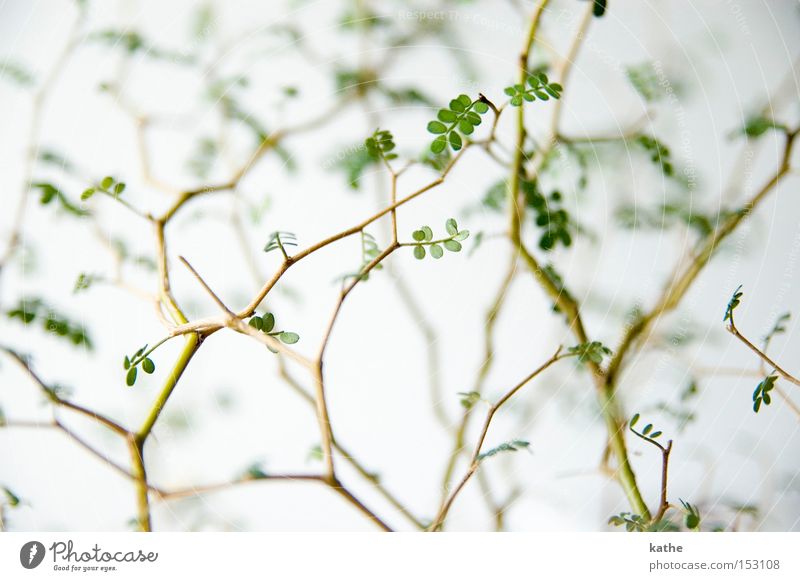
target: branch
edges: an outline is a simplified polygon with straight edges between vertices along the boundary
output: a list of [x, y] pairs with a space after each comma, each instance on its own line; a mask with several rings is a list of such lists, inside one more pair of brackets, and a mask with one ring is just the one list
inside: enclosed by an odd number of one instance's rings
[[562, 348], [560, 345], [555, 353], [539, 367], [503, 395], [497, 402], [490, 406], [476, 444], [473, 451], [467, 471], [442, 505], [437, 515], [428, 530], [433, 531], [441, 530], [450, 508], [458, 495], [480, 466], [481, 461], [480, 454], [492, 421], [498, 410], [521, 389], [533, 379], [556, 362], [561, 359], [573, 356], [573, 354], [561, 354]]

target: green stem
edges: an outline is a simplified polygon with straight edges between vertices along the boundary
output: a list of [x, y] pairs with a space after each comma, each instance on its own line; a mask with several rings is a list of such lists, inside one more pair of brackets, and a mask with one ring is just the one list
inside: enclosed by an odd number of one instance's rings
[[186, 340], [183, 348], [178, 358], [164, 384], [158, 397], [152, 406], [146, 420], [136, 435], [136, 439], [143, 445], [150, 433], [179, 380], [192, 358], [200, 346], [200, 337], [197, 333], [186, 334]]

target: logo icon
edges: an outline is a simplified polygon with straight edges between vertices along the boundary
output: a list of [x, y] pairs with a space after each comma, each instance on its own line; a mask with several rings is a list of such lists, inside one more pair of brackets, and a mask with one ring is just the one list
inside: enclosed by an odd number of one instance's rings
[[23, 567], [27, 569], [33, 569], [40, 565], [45, 556], [45, 548], [43, 544], [37, 541], [30, 541], [23, 545], [20, 551], [20, 561]]

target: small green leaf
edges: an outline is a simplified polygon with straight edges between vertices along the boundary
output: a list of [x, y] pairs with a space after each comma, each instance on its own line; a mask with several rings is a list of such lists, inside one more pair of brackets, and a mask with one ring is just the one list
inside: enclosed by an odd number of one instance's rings
[[489, 105], [482, 101], [478, 101], [474, 104], [473, 108], [477, 113], [482, 114], [486, 113], [489, 109]]
[[447, 233], [452, 236], [456, 235], [458, 233], [458, 229], [456, 220], [452, 218], [447, 220], [445, 225]]
[[458, 241], [452, 240], [445, 240], [443, 243], [444, 247], [449, 251], [454, 252], [461, 252], [462, 246]]
[[113, 186], [115, 182], [113, 178], [109, 176], [106, 176], [101, 180], [100, 185], [102, 189], [107, 190]]
[[456, 113], [452, 111], [446, 109], [442, 109], [438, 111], [437, 117], [441, 122], [446, 123], [452, 123], [456, 121], [457, 117]]
[[258, 316], [254, 316], [250, 319], [249, 324], [250, 326], [258, 330], [262, 330], [263, 328], [263, 321], [262, 317]]
[[300, 338], [299, 335], [293, 332], [287, 332], [285, 331], [280, 333], [279, 337], [280, 341], [286, 344], [294, 344], [298, 342]]
[[144, 371], [148, 374], [150, 374], [154, 373], [155, 369], [155, 365], [153, 361], [149, 358], [145, 358], [142, 363], [142, 367]]
[[450, 145], [454, 151], [459, 151], [462, 147], [462, 139], [459, 134], [452, 130], [449, 135], [449, 141]]
[[130, 358], [126, 355], [124, 358], [123, 366], [125, 370], [128, 370], [130, 367]]
[[653, 425], [651, 424], [647, 424], [643, 430], [642, 433], [644, 435], [648, 435], [651, 431], [653, 429]]
[[435, 134], [442, 134], [447, 131], [447, 127], [442, 123], [438, 121], [432, 121], [428, 123], [427, 128], [428, 132]]
[[436, 154], [440, 154], [446, 149], [447, 145], [447, 139], [442, 135], [435, 139], [431, 144], [430, 148], [432, 153]]
[[132, 386], [135, 384], [137, 377], [137, 373], [138, 369], [135, 367], [131, 367], [128, 371], [126, 377], [126, 383], [128, 386]]
[[412, 234], [412, 238], [416, 241], [420, 242], [425, 240], [426, 236], [425, 232], [421, 229], [419, 230], [415, 230]]
[[424, 236], [423, 240], [426, 241], [431, 241], [433, 238], [433, 233], [432, 229], [428, 226], [423, 226], [421, 229], [422, 233], [423, 231]]
[[267, 333], [271, 332], [275, 325], [275, 316], [271, 313], [266, 313], [262, 319], [262, 325], [261, 330]]
[[444, 253], [443, 249], [438, 244], [434, 244], [429, 247], [430, 255], [435, 259], [441, 259]]
[[634, 427], [640, 418], [640, 414], [638, 413], [636, 413], [632, 418], [629, 425], [632, 429]]
[[414, 247], [413, 253], [414, 257], [420, 260], [424, 259], [426, 254], [425, 248], [422, 245], [418, 245]]
[[95, 188], [89, 188], [85, 190], [84, 190], [82, 194], [81, 193], [81, 198], [82, 202], [87, 200], [93, 196], [95, 192]]

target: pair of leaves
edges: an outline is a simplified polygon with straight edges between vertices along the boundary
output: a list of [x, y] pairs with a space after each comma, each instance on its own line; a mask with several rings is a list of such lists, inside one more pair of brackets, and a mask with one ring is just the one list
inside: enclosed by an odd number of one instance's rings
[[426, 255], [426, 246], [431, 256], [435, 259], [440, 259], [444, 254], [443, 248], [451, 252], [459, 252], [463, 249], [461, 242], [468, 238], [469, 234], [469, 230], [459, 230], [455, 219], [451, 218], [445, 222], [445, 228], [448, 235], [449, 236], [435, 240], [433, 238], [433, 230], [428, 226], [423, 226], [411, 234], [415, 242], [413, 251], [415, 258], [422, 260]]
[[127, 371], [126, 376], [126, 382], [127, 386], [132, 387], [136, 382], [138, 375], [138, 370], [140, 366], [145, 373], [152, 374], [155, 372], [155, 364], [149, 355], [154, 350], [147, 351], [147, 344], [138, 350], [131, 356], [125, 356], [123, 362], [123, 368]]
[[754, 413], [758, 413], [762, 404], [766, 405], [770, 405], [772, 400], [770, 393], [773, 390], [778, 377], [777, 375], [769, 375], [762, 380], [757, 386], [753, 393], [752, 399], [753, 401], [753, 409]]
[[85, 327], [73, 322], [67, 317], [48, 306], [40, 298], [24, 298], [13, 308], [6, 312], [7, 317], [12, 320], [16, 319], [27, 325], [40, 321], [44, 330], [68, 341], [76, 346], [84, 346], [89, 350], [93, 350], [93, 344]]
[[444, 152], [448, 147], [454, 151], [458, 151], [462, 148], [465, 137], [471, 135], [476, 127], [482, 123], [481, 116], [489, 110], [488, 104], [480, 99], [473, 101], [468, 95], [462, 94], [450, 101], [449, 107], [440, 109], [437, 114], [437, 120], [428, 122], [427, 131], [437, 136], [430, 145], [431, 153], [438, 154]]
[[[263, 315], [255, 315], [249, 320], [248, 324], [252, 327], [264, 333], [276, 338], [283, 343], [287, 345], [291, 345], [297, 343], [300, 338], [298, 334], [293, 332], [280, 330], [276, 332], [275, 328], [276, 320], [274, 314], [268, 312]], [[273, 348], [269, 348], [274, 352]]]
[[527, 76], [526, 84], [515, 84], [504, 89], [505, 94], [511, 97], [510, 104], [515, 107], [519, 107], [525, 102], [532, 102], [538, 99], [544, 101], [548, 101], [551, 97], [554, 99], [559, 99], [563, 90], [562, 86], [558, 83], [550, 82], [547, 76], [544, 72], [537, 72]]
[[568, 353], [576, 355], [581, 363], [592, 362], [599, 365], [602, 364], [604, 358], [612, 354], [612, 351], [600, 342], [596, 341], [590, 341], [592, 342], [583, 343], [569, 348]]

